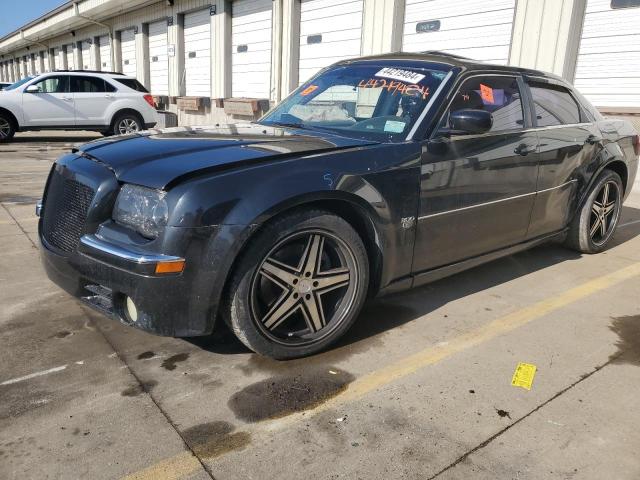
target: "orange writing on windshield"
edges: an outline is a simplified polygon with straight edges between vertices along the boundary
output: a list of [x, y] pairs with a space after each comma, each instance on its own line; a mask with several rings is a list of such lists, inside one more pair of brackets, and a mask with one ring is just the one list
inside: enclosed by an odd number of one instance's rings
[[388, 81], [384, 79], [376, 79], [372, 78], [367, 80], [361, 80], [358, 85], [359, 88], [378, 88], [387, 89], [391, 94], [414, 95], [416, 96], [421, 95], [424, 100], [429, 96], [429, 87], [413, 84], [408, 84], [398, 81]]

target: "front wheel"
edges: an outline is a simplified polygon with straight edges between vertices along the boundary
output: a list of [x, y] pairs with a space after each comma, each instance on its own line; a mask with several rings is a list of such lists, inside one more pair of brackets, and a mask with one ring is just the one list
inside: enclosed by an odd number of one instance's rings
[[10, 117], [0, 112], [0, 143], [9, 142], [13, 137], [16, 131], [14, 122]]
[[566, 242], [567, 246], [582, 253], [597, 253], [605, 249], [613, 236], [618, 224], [622, 206], [623, 192], [623, 184], [621, 178], [616, 172], [606, 169], [600, 175], [592, 187], [584, 204], [571, 224]]
[[297, 358], [318, 352], [342, 336], [353, 323], [365, 300], [369, 278], [368, 260], [364, 245], [357, 232], [343, 219], [325, 211], [303, 211], [284, 216], [266, 226], [250, 243], [235, 269], [229, 289], [230, 302], [226, 311], [227, 320], [237, 337], [250, 349], [260, 354], [279, 359]]

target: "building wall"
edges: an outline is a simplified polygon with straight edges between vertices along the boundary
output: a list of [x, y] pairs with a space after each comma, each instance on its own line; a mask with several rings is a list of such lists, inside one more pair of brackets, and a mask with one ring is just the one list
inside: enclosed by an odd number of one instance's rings
[[[84, 0], [77, 4], [77, 12], [71, 7], [58, 11], [50, 17], [25, 27], [22, 35], [10, 35], [0, 40], [0, 79], [10, 81], [23, 77], [25, 69], [68, 68], [69, 57], [78, 65], [82, 65], [81, 43], [89, 40], [92, 68], [100, 68], [98, 37], [108, 35], [111, 43], [110, 53], [113, 70], [123, 71], [121, 31], [135, 28], [135, 76], [149, 88], [150, 83], [148, 23], [167, 20], [168, 68], [168, 95], [164, 100], [166, 109], [178, 114], [180, 123], [189, 125], [221, 122], [237, 118], [225, 114], [222, 100], [232, 96], [232, 0], [182, 0], [168, 1], [129, 0], [123, 8], [121, 0]], [[515, 0], [508, 11], [512, 34], [508, 57], [509, 64], [553, 72], [570, 80], [574, 79], [585, 12], [589, 1], [603, 0]], [[285, 97], [305, 79], [299, 78], [301, 0], [273, 0], [271, 51], [271, 86], [268, 100], [273, 103]], [[185, 96], [184, 14], [201, 9], [210, 9], [210, 69], [211, 95], [202, 101], [198, 110], [183, 110], [179, 108], [180, 98]], [[368, 55], [402, 50], [405, 13], [418, 0], [365, 0], [362, 16], [361, 55]], [[457, 10], [474, 9], [474, 21], [491, 21], [491, 4], [476, 0], [450, 2], [431, 0], [426, 12], [449, 10], [454, 14]], [[322, 9], [341, 5], [340, 0], [322, 0]], [[69, 47], [72, 57], [61, 54], [63, 47]], [[34, 61], [24, 62], [24, 57], [36, 53]], [[125, 13], [120, 13], [124, 7], [131, 9]], [[55, 29], [59, 31], [55, 34], [48, 33]]]

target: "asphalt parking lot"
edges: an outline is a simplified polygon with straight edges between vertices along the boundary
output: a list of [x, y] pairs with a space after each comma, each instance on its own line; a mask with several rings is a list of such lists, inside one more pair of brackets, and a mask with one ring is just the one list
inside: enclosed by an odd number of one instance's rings
[[[19, 134], [14, 142], [0, 147], [0, 478], [173, 479], [369, 479], [374, 478], [441, 479], [640, 479], [640, 413], [637, 407], [640, 382], [640, 182], [627, 201], [613, 247], [603, 254], [583, 257], [553, 244], [509, 257], [412, 291], [368, 303], [353, 330], [331, 351], [302, 360], [277, 362], [251, 354], [225, 330], [210, 338], [176, 339], [157, 337], [117, 324], [85, 308], [47, 280], [39, 263], [35, 202], [39, 200], [51, 163], [74, 143], [90, 140], [93, 134]], [[511, 386], [511, 378], [519, 361], [538, 366], [531, 390]]]

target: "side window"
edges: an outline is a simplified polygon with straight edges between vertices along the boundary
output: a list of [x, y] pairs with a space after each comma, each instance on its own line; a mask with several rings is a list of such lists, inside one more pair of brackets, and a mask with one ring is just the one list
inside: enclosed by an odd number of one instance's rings
[[579, 106], [574, 99], [566, 89], [560, 86], [538, 83], [530, 83], [530, 88], [535, 110], [537, 125], [541, 127], [580, 123], [581, 119]]
[[117, 88], [107, 81], [105, 79], [104, 84], [105, 88], [105, 92], [113, 92], [117, 91]]
[[93, 77], [74, 76], [70, 78], [72, 79], [72, 91], [79, 93], [98, 93], [106, 91], [105, 86], [105, 81], [100, 78]]
[[454, 111], [466, 109], [477, 109], [490, 112], [494, 120], [490, 132], [497, 132], [518, 129], [522, 129], [524, 125], [523, 108], [520, 91], [515, 77], [492, 76], [480, 77], [471, 78], [465, 81], [459, 89], [454, 98], [440, 125], [440, 129], [448, 129], [452, 127], [449, 123], [450, 113]]
[[38, 87], [40, 93], [64, 93], [68, 91], [68, 84], [66, 76], [51, 76], [53, 77], [48, 77], [34, 84]]

